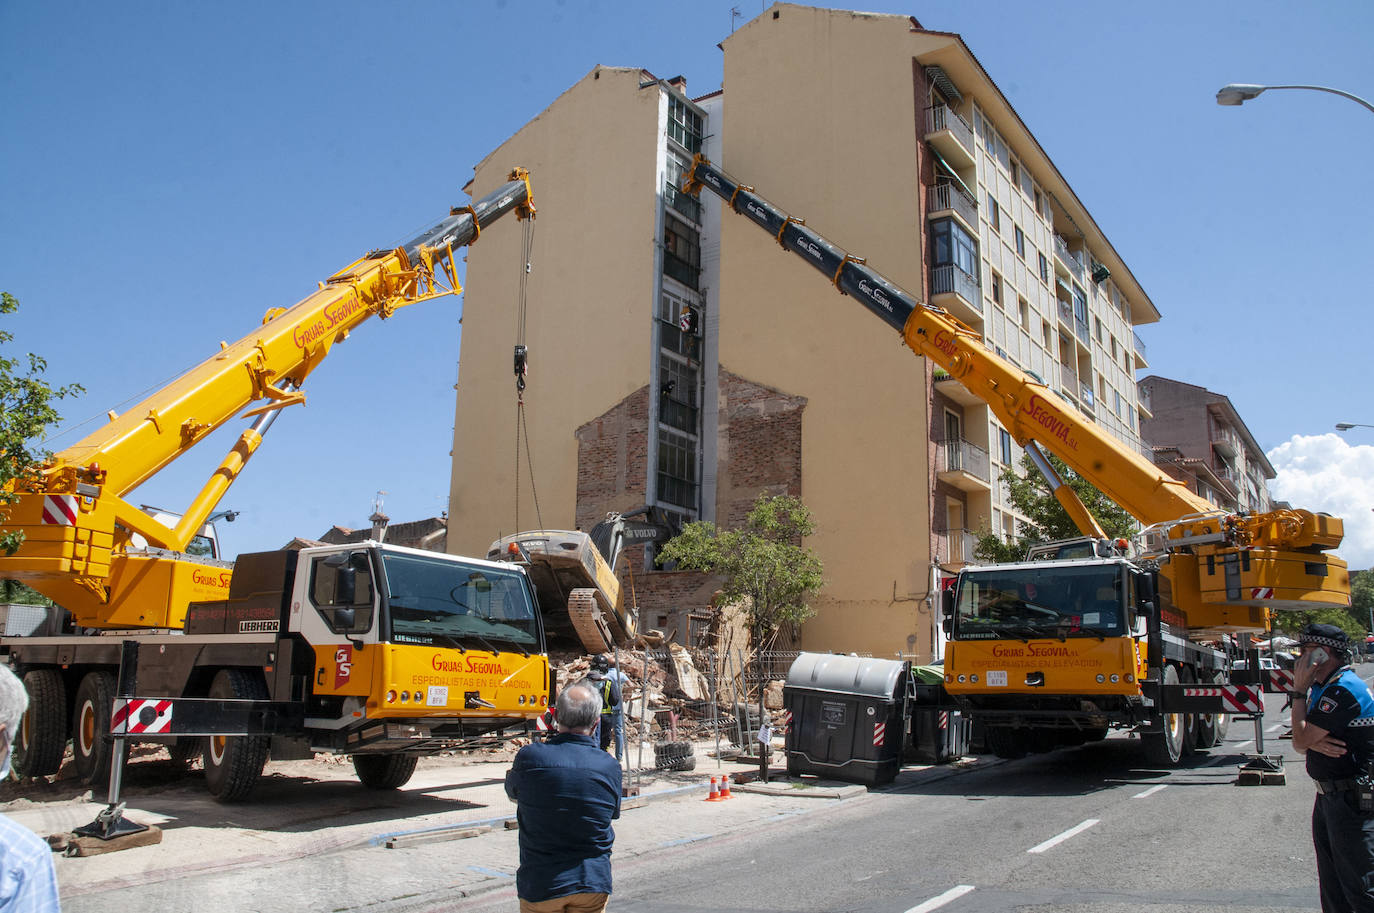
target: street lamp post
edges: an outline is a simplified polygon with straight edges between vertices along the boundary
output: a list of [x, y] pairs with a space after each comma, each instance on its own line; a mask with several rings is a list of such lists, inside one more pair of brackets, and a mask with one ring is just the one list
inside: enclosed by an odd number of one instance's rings
[[1350, 430], [1354, 428], [1374, 428], [1374, 425], [1357, 423], [1341, 422], [1335, 424], [1335, 429], [1342, 432]]
[[1320, 91], [1338, 95], [1356, 102], [1374, 113], [1374, 104], [1356, 95], [1334, 88], [1311, 85], [1287, 85], [1269, 86], [1249, 84], [1229, 84], [1216, 92], [1217, 104], [1225, 106], [1240, 106], [1243, 102], [1254, 99], [1263, 92], [1273, 89], [1296, 89]]

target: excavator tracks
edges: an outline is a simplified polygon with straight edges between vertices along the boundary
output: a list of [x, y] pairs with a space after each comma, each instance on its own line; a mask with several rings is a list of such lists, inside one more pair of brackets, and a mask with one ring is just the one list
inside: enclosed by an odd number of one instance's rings
[[610, 650], [615, 640], [607, 620], [614, 617], [614, 613], [604, 613], [597, 604], [596, 590], [591, 588], [577, 588], [570, 592], [567, 599], [567, 609], [569, 618], [587, 653], [601, 653]]

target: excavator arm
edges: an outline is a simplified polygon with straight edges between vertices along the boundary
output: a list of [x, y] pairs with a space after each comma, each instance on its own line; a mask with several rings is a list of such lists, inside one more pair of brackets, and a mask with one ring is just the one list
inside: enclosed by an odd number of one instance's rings
[[[985, 347], [979, 334], [940, 307], [924, 304], [851, 255], [698, 155], [684, 180], [683, 192], [696, 195], [706, 187], [829, 279], [841, 294], [850, 295], [899, 333], [914, 353], [930, 358], [984, 402], [1018, 442], [1034, 451], [1037, 446], [1055, 455], [1146, 526], [1171, 563], [1174, 602], [1196, 614], [1200, 626], [1226, 630], [1264, 630], [1270, 608], [1311, 608], [1313, 603], [1349, 605], [1349, 581], [1345, 563], [1325, 552], [1341, 542], [1342, 524], [1338, 518], [1296, 509], [1257, 516], [1227, 515], [1079, 413], [1036, 378]], [[1085, 534], [1095, 523], [1075, 496], [1068, 502], [1056, 492]]]
[[[192, 592], [212, 598], [223, 594], [181, 585], [183, 578], [209, 575], [210, 571], [169, 567], [167, 562], [189, 564], [183, 556], [154, 555], [137, 568], [122, 562], [130, 534], [138, 534], [156, 549], [180, 553], [194, 537], [253, 453], [281, 408], [305, 401], [301, 386], [335, 346], [371, 316], [388, 317], [399, 307], [460, 292], [452, 252], [474, 242], [484, 227], [512, 210], [522, 220], [535, 214], [526, 170], [516, 169], [502, 187], [470, 205], [454, 208], [444, 220], [397, 248], [366, 254], [320, 284], [319, 289], [290, 308], [270, 308], [259, 327], [232, 344], [221, 343], [220, 350], [121, 415], [111, 412], [105, 426], [54, 455], [10, 510], [6, 527], [24, 532], [24, 543], [13, 556], [0, 556], [0, 577], [21, 580], [73, 612], [79, 624], [91, 627], [178, 627], [185, 608], [183, 597]], [[240, 413], [257, 421], [245, 430], [174, 526], [163, 524], [124, 499], [126, 495]], [[228, 575], [215, 572], [217, 589], [227, 588]]]

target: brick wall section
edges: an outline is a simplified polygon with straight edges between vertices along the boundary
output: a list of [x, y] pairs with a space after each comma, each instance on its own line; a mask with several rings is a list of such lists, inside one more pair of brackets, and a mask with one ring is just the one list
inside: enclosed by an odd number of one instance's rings
[[763, 493], [802, 496], [802, 419], [807, 400], [749, 381], [722, 368], [719, 372], [719, 462], [717, 482], [716, 513], [718, 526], [735, 529], [742, 525], [758, 496]]
[[646, 504], [649, 387], [645, 385], [601, 415], [578, 428], [575, 433], [578, 443], [576, 522], [579, 529], [587, 531], [604, 519], [607, 512], [632, 510]]
[[[719, 373], [718, 432], [719, 467], [717, 476], [716, 523], [724, 529], [742, 525], [760, 493], [801, 495], [802, 418], [807, 398], [789, 395], [721, 369]], [[578, 454], [576, 521], [579, 529], [589, 530], [611, 510], [631, 510], [646, 503], [649, 387], [645, 386], [577, 430]], [[694, 572], [642, 571], [644, 547], [627, 548], [616, 569], [630, 599], [627, 568], [634, 569], [634, 588], [646, 627], [655, 628], [660, 614], [670, 618], [665, 632], [676, 627], [680, 644], [688, 635], [687, 613], [704, 610], [720, 583], [717, 578]]]

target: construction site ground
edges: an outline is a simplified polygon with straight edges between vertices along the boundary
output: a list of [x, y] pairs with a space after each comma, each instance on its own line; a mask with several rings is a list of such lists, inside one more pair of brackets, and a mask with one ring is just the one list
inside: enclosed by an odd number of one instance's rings
[[[219, 805], [206, 792], [200, 770], [173, 764], [160, 749], [147, 747], [127, 765], [122, 792], [127, 820], [160, 828], [160, 843], [78, 858], [55, 854], [64, 911], [94, 909], [109, 902], [111, 891], [133, 899], [141, 887], [176, 879], [205, 876], [347, 852], [375, 853], [381, 865], [389, 854], [403, 854], [416, 869], [416, 892], [443, 891], [448, 897], [473, 895], [511, 886], [518, 861], [515, 806], [504, 793], [504, 777], [514, 750], [472, 755], [457, 754], [423, 759], [410, 783], [398, 791], [371, 791], [359, 785], [349, 760], [321, 756], [309, 761], [271, 762], [250, 803]], [[867, 791], [864, 786], [785, 776], [776, 752], [769, 784], [758, 782], [758, 761], [715, 757], [715, 742], [695, 742], [696, 770], [626, 772], [626, 786], [639, 793], [626, 798], [616, 829], [616, 859], [623, 859], [812, 811]], [[61, 779], [0, 786], [0, 812], [44, 837], [66, 834], [93, 821], [106, 804], [104, 793]], [[938, 767], [906, 765], [898, 776], [898, 787], [919, 778], [940, 778], [989, 760], [971, 758]], [[423, 858], [427, 853], [461, 853], [462, 867], [446, 869], [442, 884], [428, 884]], [[733, 779], [730, 801], [707, 802], [712, 776]], [[225, 879], [225, 883], [251, 890], [253, 879]], [[235, 899], [225, 897], [221, 909], [241, 908]]]

